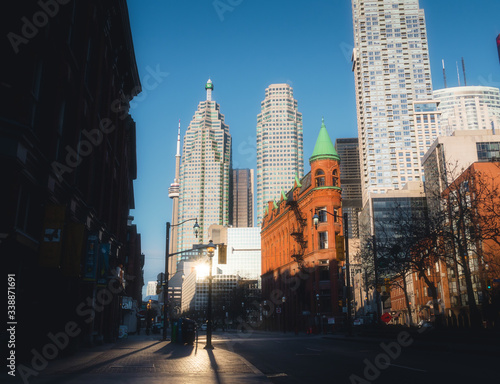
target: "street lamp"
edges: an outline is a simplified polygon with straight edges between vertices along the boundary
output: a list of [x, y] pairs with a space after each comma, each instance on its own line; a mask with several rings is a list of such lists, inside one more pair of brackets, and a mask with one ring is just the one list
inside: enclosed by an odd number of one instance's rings
[[214, 349], [214, 348], [211, 342], [212, 334], [212, 259], [214, 255], [215, 250], [215, 246], [211, 239], [207, 247], [207, 254], [210, 260], [209, 265], [209, 280], [208, 293], [207, 316], [207, 326], [206, 345], [203, 349]]
[[[346, 292], [347, 310], [347, 326], [348, 334], [352, 336], [351, 317], [351, 303], [350, 280], [349, 252], [349, 245], [348, 241], [349, 237], [348, 226], [348, 213], [344, 213], [343, 216], [344, 242], [345, 240], [345, 255], [346, 277], [346, 284], [347, 288]], [[313, 222], [317, 230], [319, 220], [319, 217], [316, 211], [313, 217]], [[337, 219], [342, 221], [342, 218], [325, 210], [321, 210], [324, 212], [332, 216]]]
[[199, 228], [200, 228], [197, 222], [197, 218], [192, 218], [184, 221], [175, 225], [171, 225], [170, 222], [166, 222], [166, 239], [165, 262], [165, 270], [163, 286], [164, 305], [163, 308], [163, 333], [162, 338], [165, 342], [167, 338], [167, 319], [168, 309], [167, 311], [168, 303], [168, 284], [169, 274], [168, 261], [170, 256], [169, 251], [169, 246], [170, 228], [173, 227], [179, 226], [189, 221], [195, 220], [195, 223], [193, 227], [193, 232], [196, 238], [198, 237]]

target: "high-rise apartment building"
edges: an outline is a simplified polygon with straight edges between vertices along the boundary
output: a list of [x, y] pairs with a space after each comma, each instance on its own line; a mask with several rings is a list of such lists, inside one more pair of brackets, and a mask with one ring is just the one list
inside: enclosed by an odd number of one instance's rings
[[148, 281], [146, 289], [146, 296], [157, 295], [157, 290], [158, 282], [156, 281]]
[[349, 238], [359, 238], [358, 215], [362, 208], [361, 170], [360, 168], [359, 145], [357, 138], [338, 138], [335, 143], [335, 148], [340, 158], [340, 183], [342, 186], [342, 208], [344, 213], [348, 213], [349, 217], [348, 226]]
[[[364, 202], [371, 193], [383, 193], [389, 190], [402, 188], [407, 181], [422, 181], [420, 159], [422, 151], [418, 148], [418, 128], [414, 122], [415, 102], [432, 99], [432, 88], [424, 12], [419, 6], [418, 0], [352, 0], [354, 35], [354, 48], [352, 58], [352, 69], [355, 75], [356, 96], [363, 196]], [[410, 162], [405, 161], [401, 162], [401, 158], [411, 158]]]
[[183, 151], [183, 158], [180, 171], [179, 211], [178, 223], [181, 223], [186, 220], [196, 218], [200, 227], [197, 239], [193, 232], [193, 222], [189, 222], [178, 227], [178, 251], [189, 249], [196, 243], [208, 243], [208, 227], [212, 224], [229, 225], [230, 212], [229, 183], [231, 167], [231, 136], [223, 114], [220, 111], [220, 107], [212, 98], [213, 85], [210, 78], [205, 87], [207, 94], [206, 100], [199, 103], [198, 108], [184, 136]]
[[[398, 170], [401, 174], [401, 182], [419, 181], [419, 177], [423, 171], [416, 166], [422, 163], [422, 159], [428, 149], [436, 138], [443, 135], [442, 125], [440, 123], [441, 113], [438, 108], [439, 102], [432, 100], [422, 100], [414, 102], [414, 108], [413, 121], [415, 129], [416, 142], [416, 151], [411, 154], [413, 166], [410, 168], [409, 153], [407, 150], [405, 154], [398, 153]], [[403, 165], [406, 162], [406, 169], [405, 171]]]
[[441, 123], [443, 134], [450, 136], [455, 130], [482, 130], [487, 129], [500, 130], [500, 89], [494, 87], [484, 86], [464, 86], [458, 87], [446, 88], [432, 91], [435, 100], [439, 101], [438, 109], [441, 114]]
[[232, 214], [232, 227], [253, 227], [254, 207], [254, 169], [233, 169], [232, 178], [232, 197], [233, 201]]
[[278, 199], [282, 190], [287, 191], [292, 187], [296, 177], [301, 178], [304, 170], [303, 159], [303, 137], [302, 114], [298, 112], [297, 101], [293, 97], [293, 88], [287, 84], [272, 84], [265, 90], [265, 98], [261, 103], [261, 112], [257, 117], [257, 222], [259, 226], [264, 215], [264, 211], [268, 201]]

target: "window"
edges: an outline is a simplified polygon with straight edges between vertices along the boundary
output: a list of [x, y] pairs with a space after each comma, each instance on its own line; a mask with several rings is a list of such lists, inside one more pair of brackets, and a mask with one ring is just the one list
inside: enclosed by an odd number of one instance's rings
[[323, 170], [317, 170], [315, 176], [316, 183], [316, 187], [325, 186], [325, 174]]
[[496, 159], [495, 160], [500, 157], [500, 143], [498, 142], [481, 142], [476, 144], [477, 150], [478, 160], [481, 161], [490, 161], [494, 158]]
[[327, 222], [327, 216], [326, 207], [320, 207], [322, 208], [318, 208], [317, 212], [319, 220], [320, 223], [325, 222]]
[[319, 237], [319, 249], [328, 249], [328, 232], [324, 231], [326, 232], [320, 232], [318, 233]]
[[338, 186], [338, 170], [336, 169], [334, 169], [332, 173], [332, 185], [334, 186]]

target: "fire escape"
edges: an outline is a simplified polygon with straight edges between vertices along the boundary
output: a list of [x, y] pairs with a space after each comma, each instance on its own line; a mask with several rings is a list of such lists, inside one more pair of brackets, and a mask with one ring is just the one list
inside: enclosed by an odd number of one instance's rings
[[294, 246], [293, 252], [291, 256], [298, 264], [301, 269], [303, 266], [303, 257], [307, 246], [307, 242], [304, 237], [304, 228], [306, 227], [307, 221], [302, 215], [298, 207], [297, 201], [292, 198], [286, 201], [286, 205], [290, 207], [293, 211], [297, 220], [298, 226], [296, 229], [295, 226], [292, 230], [291, 235], [299, 245], [299, 249], [297, 251]]

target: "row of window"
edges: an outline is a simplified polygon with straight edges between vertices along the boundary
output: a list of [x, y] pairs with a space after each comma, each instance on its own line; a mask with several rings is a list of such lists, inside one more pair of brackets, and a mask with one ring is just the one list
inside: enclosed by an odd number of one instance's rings
[[[326, 182], [325, 173], [323, 170], [320, 169], [316, 171], [315, 176], [315, 183], [316, 187], [327, 186]], [[338, 177], [338, 170], [334, 169], [332, 173], [332, 179], [331, 186], [339, 186]]]

